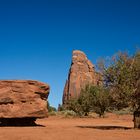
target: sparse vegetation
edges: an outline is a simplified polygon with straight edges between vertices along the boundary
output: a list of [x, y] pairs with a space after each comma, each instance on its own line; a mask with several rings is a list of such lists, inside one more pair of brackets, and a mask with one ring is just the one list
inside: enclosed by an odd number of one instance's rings
[[58, 106], [58, 111], [63, 111], [64, 110], [64, 106], [60, 104]]
[[77, 115], [74, 111], [70, 110], [66, 110], [58, 112], [58, 115], [60, 115], [64, 117], [76, 117]]
[[[111, 109], [116, 110], [116, 109], [118, 110], [126, 108], [131, 107], [135, 115], [135, 112], [139, 112], [140, 108], [140, 66], [140, 51], [137, 51], [135, 55], [133, 56], [131, 56], [126, 53], [119, 53], [114, 57], [112, 59], [108, 67], [105, 67], [105, 63], [98, 63], [101, 65], [99, 65], [103, 74], [104, 78], [104, 82], [105, 86], [109, 89], [110, 97], [111, 97], [110, 104]], [[135, 125], [135, 126], [139, 126], [140, 124], [139, 125]]]
[[109, 106], [109, 97], [108, 90], [101, 86], [98, 86], [88, 85], [83, 89], [82, 88], [81, 92], [80, 96], [76, 99], [72, 99], [68, 101], [65, 105], [65, 108], [69, 110], [72, 110], [78, 114], [76, 115], [83, 116], [88, 116], [89, 114], [89, 112], [93, 112], [93, 111], [97, 113], [100, 117], [104, 115], [105, 112]]
[[[101, 61], [97, 64], [99, 64], [99, 69], [103, 76], [103, 84], [102, 86], [98, 86], [88, 85], [84, 88], [81, 90], [81, 94], [78, 98], [67, 101], [63, 107], [64, 111], [65, 109], [74, 111], [77, 115], [81, 116], [85, 116], [89, 115], [89, 112], [93, 112], [98, 113], [100, 117], [104, 115], [105, 111], [111, 111], [115, 112], [119, 114], [135, 114], [135, 112], [139, 112], [140, 110], [140, 51], [137, 51], [135, 55], [131, 56], [126, 53], [119, 53], [115, 55], [107, 65], [105, 61]], [[135, 123], [134, 121], [135, 126], [140, 126], [140, 124], [135, 125], [136, 121]], [[135, 121], [136, 119], [133, 120]]]
[[120, 110], [116, 110], [110, 111], [113, 113], [117, 115], [129, 115], [129, 114], [133, 115], [133, 113], [132, 108], [128, 107], [126, 108], [124, 108]]
[[50, 104], [47, 100], [47, 104], [48, 112], [56, 112], [57, 111], [55, 107], [50, 106]]
[[49, 114], [47, 115], [52, 116], [57, 116], [57, 111], [52, 111], [47, 113]]

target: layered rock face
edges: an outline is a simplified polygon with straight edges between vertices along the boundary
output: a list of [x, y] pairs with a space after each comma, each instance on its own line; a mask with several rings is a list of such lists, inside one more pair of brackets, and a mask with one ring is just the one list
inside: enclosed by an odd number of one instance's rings
[[67, 80], [64, 88], [63, 97], [63, 103], [64, 105], [66, 101], [72, 98], [75, 98], [79, 96], [82, 88], [83, 88], [88, 84], [98, 85], [101, 84], [101, 76], [96, 72], [95, 71], [94, 65], [91, 63], [83, 52], [78, 50], [74, 50], [76, 51], [73, 51], [71, 67], [69, 71], [68, 80]]
[[33, 118], [34, 120], [37, 118], [42, 118], [47, 117], [47, 105], [46, 101], [48, 97], [50, 88], [49, 87], [48, 85], [37, 81], [25, 80], [7, 80], [5, 81], [0, 81], [0, 121], [3, 120], [7, 119], [24, 118], [28, 118], [28, 120], [30, 120], [29, 118]]

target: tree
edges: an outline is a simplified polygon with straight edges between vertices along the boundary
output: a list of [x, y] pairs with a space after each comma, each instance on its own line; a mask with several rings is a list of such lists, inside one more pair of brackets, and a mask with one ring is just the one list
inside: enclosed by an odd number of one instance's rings
[[132, 102], [133, 100], [132, 105], [134, 109], [134, 111], [140, 111], [140, 51], [138, 51], [134, 57], [133, 62], [133, 67], [132, 70], [133, 76], [132, 80], [133, 78], [133, 83], [134, 91], [132, 97]]
[[69, 100], [64, 104], [64, 107], [63, 105], [64, 110], [71, 110], [75, 112], [78, 116], [83, 116], [83, 112], [81, 106], [78, 101], [78, 98], [74, 98]]
[[104, 116], [105, 111], [107, 111], [108, 110], [110, 101], [108, 89], [102, 86], [97, 86], [99, 87], [94, 87], [95, 89], [93, 93], [94, 94], [93, 97], [93, 101], [92, 102], [93, 106], [93, 110], [98, 114], [99, 114], [100, 118], [102, 116]]
[[[79, 99], [80, 100], [82, 101], [83, 109], [86, 105], [87, 109], [89, 106], [89, 110], [92, 111], [97, 112], [95, 113], [99, 114], [100, 118], [102, 116], [104, 116], [105, 110], [106, 112], [109, 106], [109, 94], [108, 89], [107, 89], [103, 86], [97, 86], [91, 85], [87, 85], [85, 89], [83, 90], [82, 91], [82, 92]], [[85, 96], [87, 98], [82, 98]]]
[[56, 111], [56, 108], [49, 105], [51, 104], [47, 101], [47, 104], [48, 112]]
[[66, 109], [72, 110], [78, 114], [78, 115], [83, 116], [88, 116], [89, 112], [93, 111], [97, 113], [100, 117], [104, 115], [105, 111], [108, 109], [109, 105], [109, 96], [108, 92], [109, 93], [107, 89], [106, 89], [102, 86], [98, 86], [90, 85], [91, 84], [87, 85], [86, 84], [85, 88], [82, 89], [80, 95], [77, 99], [73, 99], [69, 100], [65, 106], [66, 106]]
[[81, 111], [84, 116], [88, 116], [89, 112], [94, 109], [91, 108], [93, 107], [92, 103], [93, 99], [93, 87], [90, 85], [86, 85], [85, 88], [82, 89], [80, 95], [78, 99], [78, 102], [81, 108]]
[[[107, 67], [104, 66], [106, 65], [102, 63], [102, 66], [100, 62], [100, 64], [104, 77], [104, 82], [107, 88], [109, 88], [110, 92], [111, 102], [112, 107], [114, 108], [121, 109], [130, 106], [133, 108], [134, 114], [137, 114], [134, 112], [139, 112], [140, 110], [140, 91], [139, 87], [140, 75], [140, 51], [137, 51], [135, 55], [134, 56], [130, 56], [126, 53], [119, 53], [114, 57], [113, 57], [111, 62], [109, 66]], [[140, 126], [140, 124], [134, 126]]]

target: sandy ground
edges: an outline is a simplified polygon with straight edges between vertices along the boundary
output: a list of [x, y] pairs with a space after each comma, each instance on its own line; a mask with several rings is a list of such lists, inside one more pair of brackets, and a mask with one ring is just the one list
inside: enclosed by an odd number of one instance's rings
[[118, 116], [110, 114], [109, 117], [105, 118], [70, 118], [54, 117], [50, 117], [46, 119], [38, 120], [37, 123], [41, 125], [43, 126], [31, 127], [0, 127], [0, 140], [140, 140], [140, 130], [136, 130], [132, 129], [133, 125], [132, 118], [133, 117], [128, 115]]

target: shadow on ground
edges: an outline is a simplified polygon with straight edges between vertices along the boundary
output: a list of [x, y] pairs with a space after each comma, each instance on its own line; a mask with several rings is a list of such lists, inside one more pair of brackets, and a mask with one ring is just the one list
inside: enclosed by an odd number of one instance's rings
[[36, 121], [36, 118], [1, 118], [0, 121], [0, 127], [45, 127], [45, 126], [37, 124], [35, 121]]
[[0, 127], [46, 127], [46, 126], [38, 124], [30, 125], [32, 124], [5, 124], [7, 125], [3, 124], [0, 123]]
[[87, 129], [85, 128], [94, 129], [107, 130], [114, 130], [118, 129], [121, 130], [119, 129], [124, 130], [134, 129], [132, 127], [118, 126], [77, 126], [75, 127], [81, 128], [85, 129], [83, 128]]

